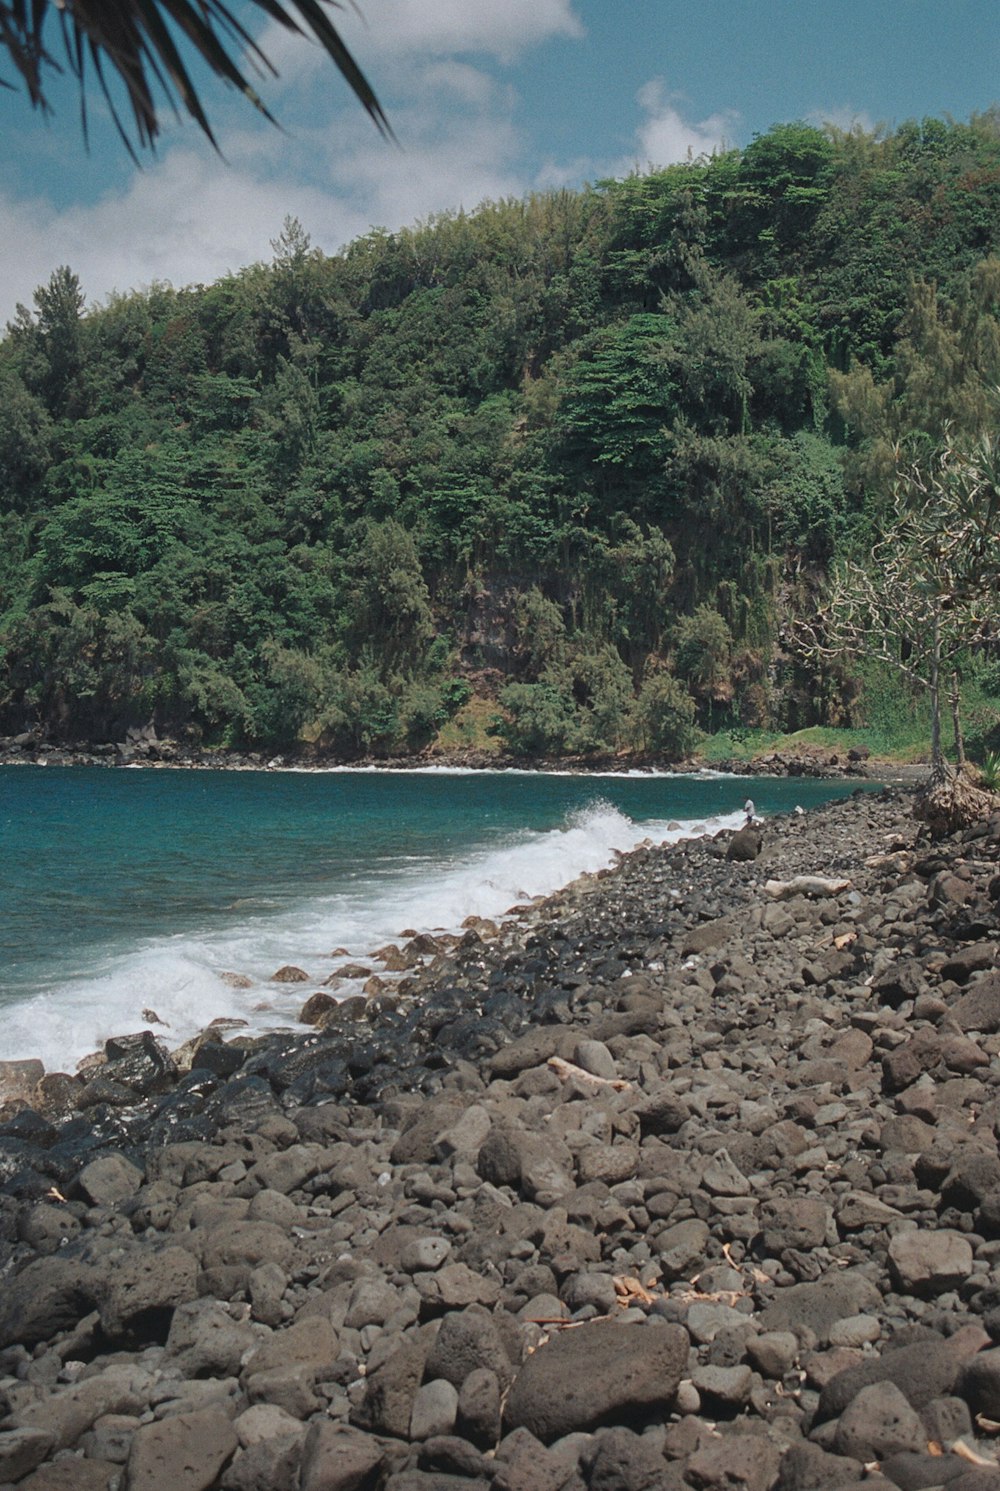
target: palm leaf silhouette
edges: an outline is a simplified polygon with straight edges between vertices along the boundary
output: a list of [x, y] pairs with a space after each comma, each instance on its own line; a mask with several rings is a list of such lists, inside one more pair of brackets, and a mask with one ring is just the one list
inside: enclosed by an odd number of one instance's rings
[[[46, 113], [52, 112], [45, 88], [50, 74], [68, 69], [79, 82], [83, 133], [87, 136], [86, 85], [91, 72], [108, 104], [114, 123], [134, 159], [133, 137], [140, 148], [153, 148], [161, 129], [157, 98], [160, 94], [177, 115], [186, 110], [218, 149], [214, 133], [184, 57], [200, 57], [213, 73], [240, 91], [270, 122], [275, 122], [250, 79], [276, 75], [276, 69], [233, 10], [221, 0], [0, 0], [0, 45], [25, 84], [32, 104]], [[343, 9], [339, 0], [248, 0], [258, 11], [290, 32], [311, 37], [322, 47], [382, 134], [392, 134], [377, 96], [342, 39], [330, 16], [330, 8]], [[124, 87], [132, 126], [123, 118], [108, 84], [115, 74]], [[47, 29], [58, 38], [54, 49], [43, 33]]]

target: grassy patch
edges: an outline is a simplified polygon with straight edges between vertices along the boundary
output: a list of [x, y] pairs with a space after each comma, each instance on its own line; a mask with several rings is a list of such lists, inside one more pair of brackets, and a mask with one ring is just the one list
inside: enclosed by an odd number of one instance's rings
[[498, 712], [495, 700], [473, 697], [466, 702], [438, 733], [430, 749], [433, 754], [442, 754], [469, 751], [497, 756], [501, 750], [501, 741], [490, 731], [490, 724]]
[[874, 741], [874, 732], [863, 729], [849, 729], [816, 726], [791, 733], [740, 730], [719, 732], [705, 738], [698, 750], [699, 757], [708, 763], [730, 759], [744, 761], [777, 752], [793, 755], [799, 752], [805, 754], [821, 753], [843, 756], [851, 749], [866, 747], [874, 754], [885, 754]]

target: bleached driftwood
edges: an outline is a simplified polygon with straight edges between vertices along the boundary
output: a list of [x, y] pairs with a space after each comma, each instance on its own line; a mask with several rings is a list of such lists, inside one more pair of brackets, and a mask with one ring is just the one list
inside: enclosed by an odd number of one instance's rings
[[820, 876], [800, 875], [788, 881], [768, 880], [764, 887], [765, 893], [776, 900], [790, 899], [798, 895], [802, 895], [812, 898], [822, 898], [835, 896], [850, 888], [851, 882], [846, 879], [834, 879]]
[[548, 1059], [547, 1064], [561, 1080], [574, 1080], [594, 1086], [609, 1087], [617, 1091], [631, 1090], [632, 1084], [623, 1079], [610, 1079], [597, 1076], [577, 1065], [557, 1056]]

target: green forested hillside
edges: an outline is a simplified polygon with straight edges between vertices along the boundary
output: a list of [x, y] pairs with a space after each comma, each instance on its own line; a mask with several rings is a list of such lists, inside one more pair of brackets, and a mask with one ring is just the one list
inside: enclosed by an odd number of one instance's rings
[[[391, 234], [375, 231], [333, 258], [316, 251], [298, 223], [288, 222], [271, 263], [194, 290], [154, 287], [83, 314], [83, 292], [70, 267], [56, 272], [0, 343], [0, 732], [40, 726], [54, 738], [105, 740], [145, 721], [208, 744], [290, 747], [303, 742], [349, 755], [419, 749], [452, 717], [482, 720], [487, 698], [511, 749], [551, 754], [629, 749], [683, 753], [695, 725], [774, 729], [863, 719], [864, 695], [843, 666], [816, 677], [782, 643], [789, 617], [813, 605], [817, 582], [836, 553], [869, 548], [890, 490], [896, 441], [998, 425], [992, 391], [1000, 378], [1000, 117], [991, 112], [966, 124], [928, 120], [883, 137], [782, 124], [738, 152], [590, 188], [498, 203]], [[1000, 671], [987, 650], [969, 662], [988, 698]]]

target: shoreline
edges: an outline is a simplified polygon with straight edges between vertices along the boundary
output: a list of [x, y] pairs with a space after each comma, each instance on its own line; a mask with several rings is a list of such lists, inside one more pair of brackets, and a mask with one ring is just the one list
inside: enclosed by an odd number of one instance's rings
[[710, 763], [692, 758], [676, 762], [642, 757], [530, 758], [470, 751], [459, 751], [391, 758], [369, 757], [350, 759], [305, 754], [185, 749], [146, 732], [133, 741], [96, 747], [78, 743], [61, 745], [22, 736], [0, 738], [0, 766], [78, 766], [115, 768], [324, 773], [329, 772], [518, 772], [562, 775], [655, 776], [711, 774], [753, 778], [770, 776], [845, 779], [908, 786], [925, 780], [929, 769], [926, 763], [910, 764], [811, 746], [796, 750], [773, 750], [749, 761], [733, 759]]
[[[450, 896], [450, 917], [423, 916], [414, 906], [403, 920], [367, 927], [363, 933], [336, 924], [327, 931], [327, 945], [340, 944], [335, 962], [306, 951], [306, 942], [280, 948], [268, 966], [231, 950], [206, 961], [200, 955], [185, 974], [188, 985], [200, 990], [205, 1014], [193, 1024], [189, 999], [175, 1007], [172, 990], [142, 990], [142, 968], [136, 968], [133, 1016], [121, 1008], [113, 1022], [106, 1018], [89, 1033], [73, 1028], [75, 1004], [65, 1006], [71, 1017], [60, 1045], [61, 1057], [28, 1044], [24, 1018], [16, 1026], [21, 1038], [9, 1038], [0, 1068], [44, 1059], [47, 1070], [75, 1073], [92, 1065], [103, 1041], [142, 1027], [166, 1044], [173, 1056], [201, 1037], [210, 1024], [225, 1020], [233, 1032], [242, 1027], [247, 1038], [306, 1037], [319, 1012], [336, 1001], [407, 994], [415, 976], [423, 974], [432, 956], [448, 951], [470, 927], [516, 930], [517, 922], [533, 907], [559, 898], [582, 877], [606, 875], [640, 846], [649, 845], [652, 827], [657, 848], [703, 836], [722, 842], [742, 820], [742, 789], [727, 808], [716, 805], [669, 823], [666, 811], [657, 820], [658, 827], [639, 821], [619, 825], [616, 835], [575, 854], [577, 868], [568, 872], [563, 858], [551, 876], [530, 878], [530, 867], [513, 870], [491, 863], [488, 882], [496, 892], [484, 901], [479, 880], [464, 886], [462, 897]], [[122, 984], [124, 964], [121, 958], [95, 979], [113, 980], [108, 997]], [[762, 827], [775, 819], [773, 808], [758, 820]], [[876, 785], [866, 781], [858, 790], [873, 791]], [[247, 993], [231, 996], [224, 984]], [[720, 773], [707, 773], [712, 779], [731, 780]], [[507, 895], [498, 900], [499, 888], [506, 883]], [[305, 1006], [311, 1006], [306, 1022], [301, 1017]]]
[[109, 1042], [106, 1063], [81, 1081], [53, 1076], [35, 1102], [0, 1120], [0, 1458], [8, 1482], [69, 1459], [78, 1486], [126, 1490], [175, 1454], [206, 1491], [284, 1484], [320, 1491], [350, 1473], [390, 1491], [505, 1491], [824, 1486], [894, 1491], [923, 1484], [996, 1491], [1000, 1466], [989, 1426], [1000, 1385], [1000, 1160], [1000, 817], [932, 845], [911, 815], [909, 794], [883, 789], [767, 820], [759, 857], [736, 859], [718, 837], [637, 849], [530, 908], [504, 943], [469, 932], [418, 977], [410, 998], [355, 1001], [310, 1036], [227, 1042], [209, 1029], [187, 1074], [176, 1072], [151, 1036]]

